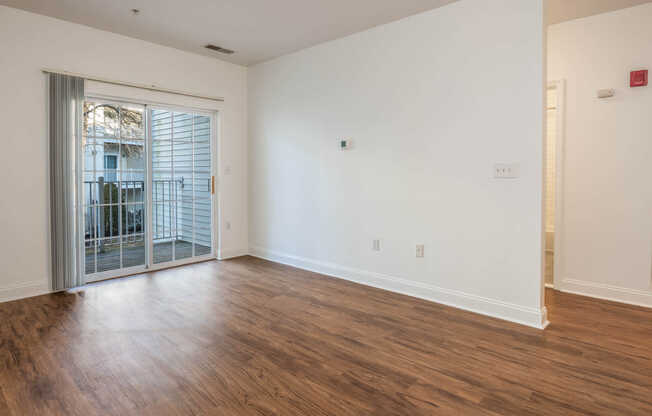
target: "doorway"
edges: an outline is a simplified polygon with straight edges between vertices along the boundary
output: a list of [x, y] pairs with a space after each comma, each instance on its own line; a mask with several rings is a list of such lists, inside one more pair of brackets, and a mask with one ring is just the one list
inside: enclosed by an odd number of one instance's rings
[[545, 263], [544, 269], [545, 287], [553, 288], [561, 259], [560, 250], [561, 239], [560, 230], [562, 211], [562, 186], [563, 154], [563, 110], [564, 84], [561, 80], [548, 83], [546, 99], [546, 134], [545, 157], [545, 214], [544, 221], [545, 243], [544, 259]]
[[215, 114], [193, 110], [107, 100], [88, 97], [84, 103], [83, 133], [81, 149], [79, 184], [81, 236], [84, 252], [81, 257], [86, 282], [90, 282], [214, 258], [215, 248], [213, 226], [215, 195], [213, 152], [214, 148]]

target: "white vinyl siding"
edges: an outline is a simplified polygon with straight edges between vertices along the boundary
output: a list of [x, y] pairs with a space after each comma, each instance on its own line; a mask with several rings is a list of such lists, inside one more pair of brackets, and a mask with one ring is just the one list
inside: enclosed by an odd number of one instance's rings
[[165, 110], [152, 110], [152, 127], [153, 231], [154, 240], [178, 239], [208, 247], [211, 247], [211, 175], [210, 140], [211, 134], [210, 117], [188, 113], [172, 112]]

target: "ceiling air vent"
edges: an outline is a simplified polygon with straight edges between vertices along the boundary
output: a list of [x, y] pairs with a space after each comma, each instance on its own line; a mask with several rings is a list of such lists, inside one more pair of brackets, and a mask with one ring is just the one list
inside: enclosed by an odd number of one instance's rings
[[234, 53], [234, 51], [229, 49], [223, 48], [222, 47], [210, 44], [209, 44], [205, 46], [205, 48], [225, 54], [229, 54], [229, 55]]

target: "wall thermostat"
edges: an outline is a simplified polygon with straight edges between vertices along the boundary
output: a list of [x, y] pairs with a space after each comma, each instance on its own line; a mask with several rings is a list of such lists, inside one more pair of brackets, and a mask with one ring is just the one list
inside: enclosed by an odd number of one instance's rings
[[350, 139], [340, 139], [339, 144], [340, 149], [343, 150], [348, 150], [352, 148], [353, 144], [352, 140]]

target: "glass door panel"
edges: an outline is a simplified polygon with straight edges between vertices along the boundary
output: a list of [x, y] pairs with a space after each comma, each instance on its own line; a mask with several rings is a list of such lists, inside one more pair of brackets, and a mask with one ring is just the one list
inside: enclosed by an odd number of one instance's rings
[[179, 112], [162, 109], [153, 109], [151, 113], [152, 135], [152, 217], [153, 263], [156, 264], [173, 261], [178, 261], [204, 255], [211, 254], [212, 228], [211, 220], [212, 204], [210, 144], [211, 130], [211, 117], [198, 115], [188, 112]]
[[96, 280], [93, 276], [102, 277], [125, 268], [145, 266], [145, 212], [144, 207], [146, 167], [145, 149], [144, 106], [87, 100], [84, 104], [84, 121], [82, 143], [82, 204], [85, 254], [85, 272], [89, 281]]

